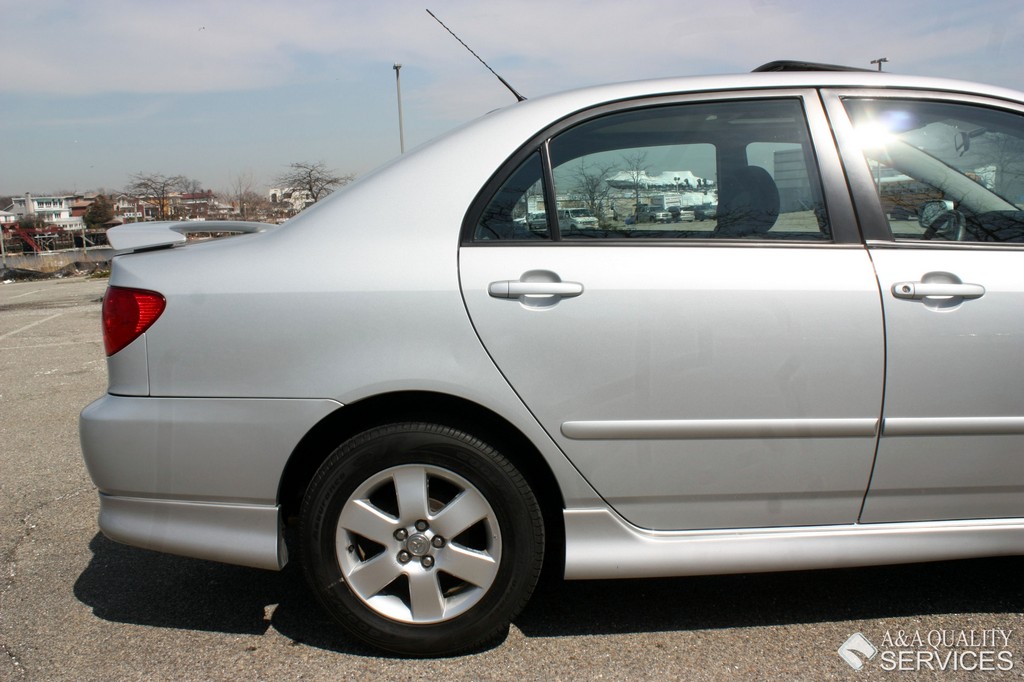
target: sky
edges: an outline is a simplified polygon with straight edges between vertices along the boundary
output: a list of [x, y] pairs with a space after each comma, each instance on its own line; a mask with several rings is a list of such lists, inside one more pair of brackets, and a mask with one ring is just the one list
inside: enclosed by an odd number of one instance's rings
[[797, 59], [873, 68], [869, 61], [886, 56], [885, 70], [905, 74], [957, 78], [1024, 90], [1024, 3], [1019, 0], [725, 0], [685, 3], [674, 0], [290, 0], [0, 0], [4, 29], [0, 57], [0, 195], [119, 190], [137, 173], [186, 176], [225, 194], [243, 178], [262, 193], [292, 162], [322, 162], [340, 173], [363, 174], [400, 154], [395, 64], [399, 62], [406, 150], [495, 109], [515, 103], [513, 95], [425, 11], [429, 9], [527, 98], [588, 85], [636, 79], [743, 72], [775, 59]]

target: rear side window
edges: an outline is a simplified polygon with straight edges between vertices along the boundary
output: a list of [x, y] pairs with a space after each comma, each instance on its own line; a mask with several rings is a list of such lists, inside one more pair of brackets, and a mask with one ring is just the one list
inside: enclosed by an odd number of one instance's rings
[[486, 206], [474, 231], [474, 240], [514, 240], [545, 239], [550, 236], [544, 204], [542, 181], [542, 166], [540, 153], [534, 152], [504, 182]]
[[1024, 243], [1024, 115], [965, 103], [888, 99], [848, 99], [843, 101], [854, 125], [857, 140], [867, 162], [893, 238], [904, 241], [939, 241]]
[[[796, 98], [655, 106], [616, 112], [590, 119], [552, 137], [548, 144], [551, 186], [539, 181], [546, 175], [539, 155], [530, 158], [517, 169], [491, 199], [476, 228], [476, 239], [549, 239], [566, 240], [617, 239], [637, 240], [720, 239], [827, 241], [832, 237], [801, 101]], [[494, 229], [493, 215], [503, 215], [510, 227], [502, 231]], [[528, 215], [540, 211], [545, 217], [538, 229]]]

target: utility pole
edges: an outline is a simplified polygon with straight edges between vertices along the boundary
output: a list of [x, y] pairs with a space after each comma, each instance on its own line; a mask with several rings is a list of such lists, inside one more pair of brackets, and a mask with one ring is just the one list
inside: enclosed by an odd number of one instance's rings
[[884, 57], [869, 61], [872, 64], [876, 64], [880, 73], [882, 70], [882, 64], [889, 61], [887, 57]]
[[399, 128], [400, 136], [400, 150], [403, 155], [404, 153], [404, 131], [402, 105], [400, 83], [400, 69], [402, 68], [402, 64], [396, 62], [393, 66], [396, 76], [397, 101], [398, 105]]

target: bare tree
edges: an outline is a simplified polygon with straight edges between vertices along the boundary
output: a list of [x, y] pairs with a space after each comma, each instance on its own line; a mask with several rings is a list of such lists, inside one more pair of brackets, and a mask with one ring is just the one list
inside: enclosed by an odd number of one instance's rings
[[185, 178], [180, 187], [181, 192], [194, 195], [198, 195], [204, 192], [203, 184], [198, 180], [190, 178]]
[[1005, 133], [992, 133], [987, 141], [992, 146], [987, 155], [996, 170], [992, 189], [997, 193], [1006, 198], [1015, 198], [1024, 194], [1024, 140]]
[[622, 155], [625, 166], [625, 171], [630, 181], [634, 197], [633, 208], [634, 217], [639, 218], [639, 213], [641, 189], [646, 189], [647, 185], [643, 180], [647, 174], [647, 156], [646, 152], [640, 151], [629, 152]]
[[354, 179], [354, 174], [338, 175], [336, 171], [327, 168], [325, 161], [313, 162], [299, 162], [290, 164], [288, 170], [277, 178], [277, 182], [284, 188], [307, 192], [312, 202], [315, 203], [339, 187], [346, 185]]
[[582, 199], [593, 216], [597, 217], [601, 225], [606, 224], [605, 211], [611, 189], [606, 180], [615, 170], [615, 166], [611, 164], [603, 166], [586, 163], [586, 157], [581, 157], [579, 167], [574, 173], [575, 184], [575, 191]]
[[237, 208], [237, 214], [241, 220], [249, 220], [263, 222], [273, 222], [275, 218], [273, 207], [269, 199], [265, 194], [261, 194], [254, 189], [258, 185], [250, 172], [243, 172], [234, 177], [227, 192], [222, 195], [229, 199]]
[[133, 175], [129, 184], [125, 189], [125, 193], [135, 198], [151, 204], [157, 208], [157, 220], [168, 220], [171, 216], [171, 197], [174, 193], [182, 191], [190, 181], [186, 176], [166, 176], [162, 174], [149, 174], [140, 172]]
[[253, 191], [254, 181], [252, 173], [239, 173], [233, 180], [231, 184], [230, 191], [231, 200], [237, 204], [239, 216], [242, 220], [247, 220], [250, 213], [251, 198], [254, 193]]
[[178, 213], [180, 217], [195, 219], [200, 218], [205, 218], [209, 213], [213, 199], [213, 192], [209, 190], [204, 190], [203, 184], [198, 180], [186, 177], [180, 188], [181, 192], [185, 194], [184, 198], [184, 205], [179, 205]]

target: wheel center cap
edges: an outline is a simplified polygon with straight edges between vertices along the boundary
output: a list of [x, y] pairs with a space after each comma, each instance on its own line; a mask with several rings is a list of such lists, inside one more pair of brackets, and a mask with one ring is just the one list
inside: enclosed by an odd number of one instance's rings
[[424, 535], [418, 532], [417, 534], [410, 536], [407, 541], [407, 548], [410, 553], [415, 556], [421, 557], [427, 554], [430, 548], [431, 544], [430, 540]]

